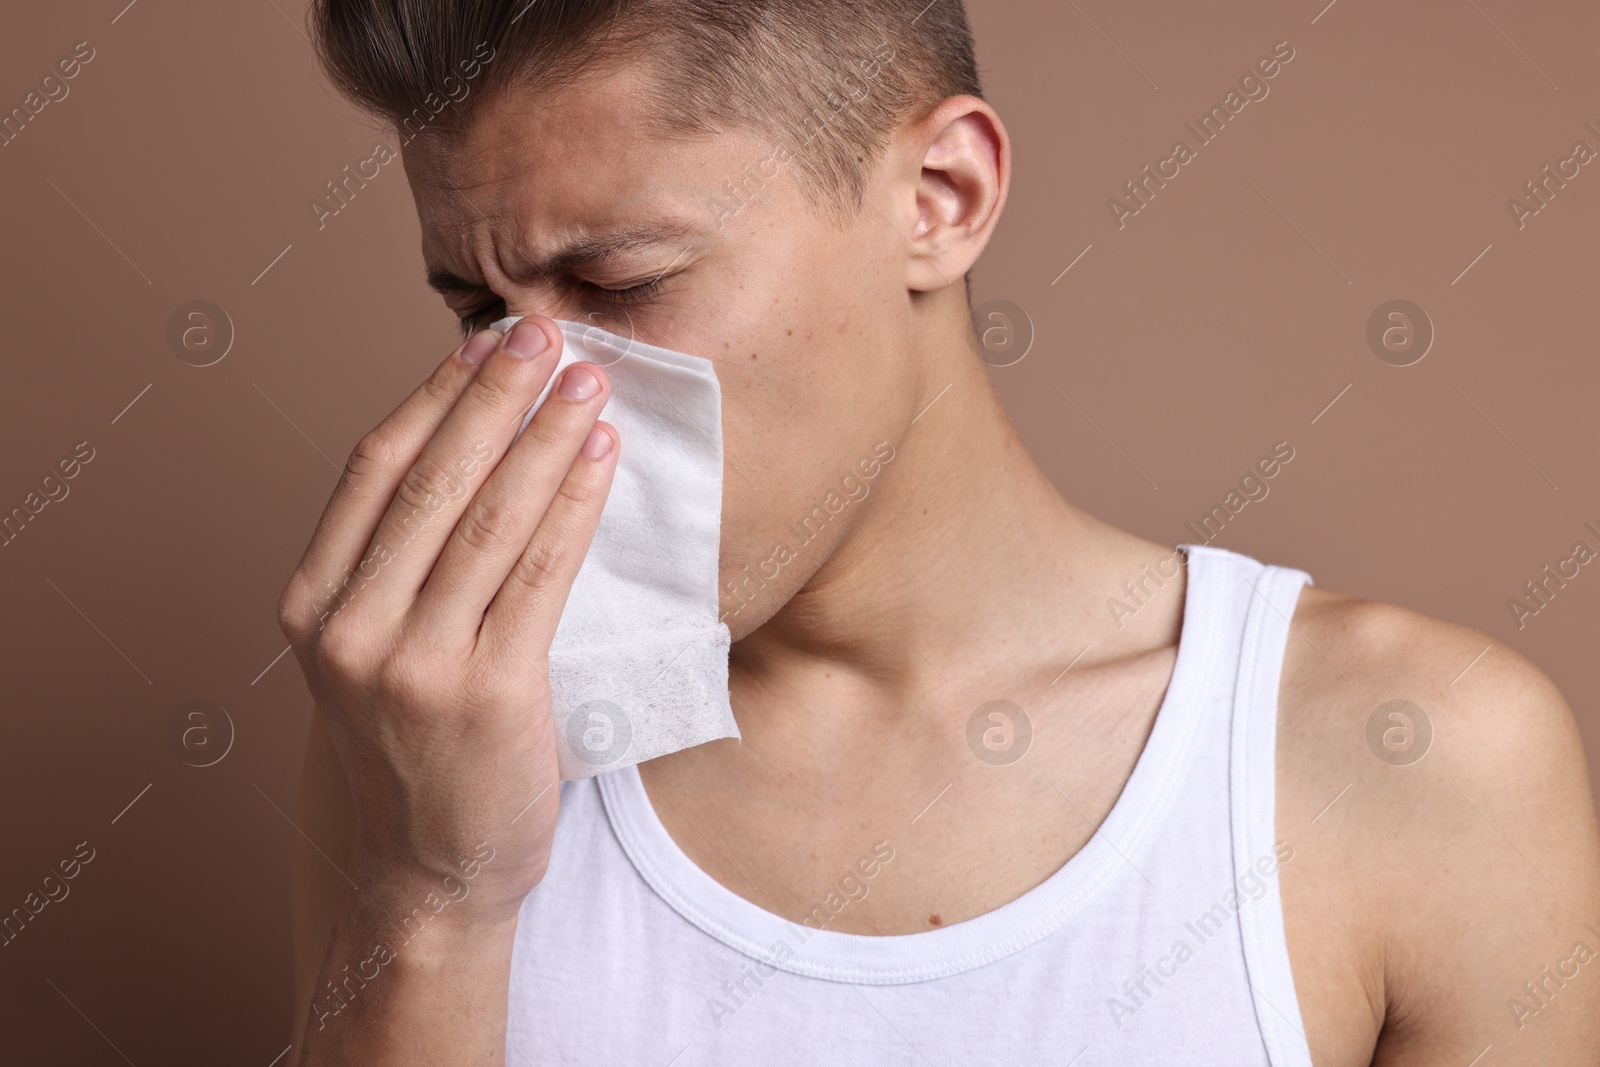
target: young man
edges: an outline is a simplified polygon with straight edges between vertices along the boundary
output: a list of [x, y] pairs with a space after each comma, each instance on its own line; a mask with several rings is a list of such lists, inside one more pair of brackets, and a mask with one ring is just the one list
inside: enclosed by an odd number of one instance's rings
[[[301, 1064], [879, 1064], [1590, 1064], [1600, 1059], [1600, 844], [1579, 741], [1563, 698], [1535, 667], [1476, 632], [1307, 585], [1305, 574], [1209, 546], [1166, 547], [1109, 527], [1066, 503], [1021, 446], [975, 351], [963, 281], [1001, 217], [1012, 172], [1008, 132], [980, 92], [961, 3], [923, 0], [317, 0], [319, 54], [339, 88], [400, 127], [430, 277], [468, 327], [526, 314], [507, 336], [478, 331], [356, 449], [281, 606], [316, 705], [298, 821], [310, 843], [297, 858], [298, 1016]], [[544, 657], [626, 441], [597, 418], [610, 389], [605, 370], [574, 365], [514, 445], [518, 418], [549, 380], [562, 340], [552, 320], [596, 317], [615, 332], [713, 360], [722, 387], [727, 468], [721, 546], [732, 699], [743, 741], [720, 741], [558, 788]], [[788, 529], [867, 460], [872, 483], [803, 544]], [[782, 541], [793, 555], [756, 585], [741, 579]], [[369, 579], [333, 613], [327, 595], [354, 571]], [[430, 514], [393, 552], [394, 531], [422, 506]]]

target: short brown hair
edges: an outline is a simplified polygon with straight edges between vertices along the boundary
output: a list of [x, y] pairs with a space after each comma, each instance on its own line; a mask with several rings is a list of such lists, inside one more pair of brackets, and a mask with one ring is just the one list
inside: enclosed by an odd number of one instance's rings
[[848, 217], [861, 209], [866, 172], [901, 123], [952, 95], [982, 96], [973, 43], [961, 0], [577, 0], [312, 0], [310, 21], [319, 61], [336, 87], [365, 110], [394, 124], [407, 137], [466, 126], [486, 98], [506, 89], [548, 92], [589, 69], [642, 57], [652, 62], [659, 89], [648, 103], [652, 119], [664, 130], [710, 132], [732, 127], [765, 131], [792, 161], [794, 177], [814, 205]]

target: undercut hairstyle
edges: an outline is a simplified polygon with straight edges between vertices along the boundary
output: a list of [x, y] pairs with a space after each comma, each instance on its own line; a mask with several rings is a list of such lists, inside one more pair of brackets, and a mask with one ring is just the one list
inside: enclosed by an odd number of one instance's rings
[[709, 134], [739, 128], [766, 136], [814, 209], [844, 222], [862, 210], [867, 174], [902, 123], [921, 117], [950, 95], [983, 95], [963, 0], [540, 0], [311, 0], [310, 25], [318, 60], [335, 87], [367, 112], [393, 125], [402, 143], [467, 127], [487, 99], [511, 90], [536, 95], [562, 89], [582, 76], [642, 61], [656, 89], [646, 102], [650, 121], [665, 134]]

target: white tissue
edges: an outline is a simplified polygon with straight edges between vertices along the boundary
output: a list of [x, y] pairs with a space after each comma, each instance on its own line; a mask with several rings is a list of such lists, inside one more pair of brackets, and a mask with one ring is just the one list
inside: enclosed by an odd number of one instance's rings
[[[729, 629], [720, 618], [718, 580], [723, 467], [720, 387], [710, 360], [650, 345], [581, 323], [556, 320], [566, 340], [557, 369], [523, 424], [523, 430], [570, 362], [585, 361], [604, 366], [613, 390], [600, 416], [616, 428], [622, 445], [613, 482], [589, 550], [574, 583], [550, 650], [548, 663], [561, 779], [586, 778], [720, 738], [740, 737], [730, 704], [728, 685]], [[493, 328], [504, 333], [521, 315], [494, 322]]]

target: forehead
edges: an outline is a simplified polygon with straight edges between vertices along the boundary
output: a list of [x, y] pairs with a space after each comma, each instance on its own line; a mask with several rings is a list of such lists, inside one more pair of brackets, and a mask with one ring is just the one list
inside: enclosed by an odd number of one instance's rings
[[588, 72], [557, 90], [536, 95], [512, 89], [485, 100], [469, 126], [440, 136], [417, 138], [401, 152], [422, 224], [424, 253], [430, 265], [493, 270], [496, 264], [513, 274], [583, 239], [667, 221], [698, 230], [716, 223], [713, 197], [723, 181], [738, 175], [744, 156], [760, 156], [761, 138], [740, 129], [712, 135], [668, 132], [654, 124], [645, 104], [656, 85], [641, 64]]

